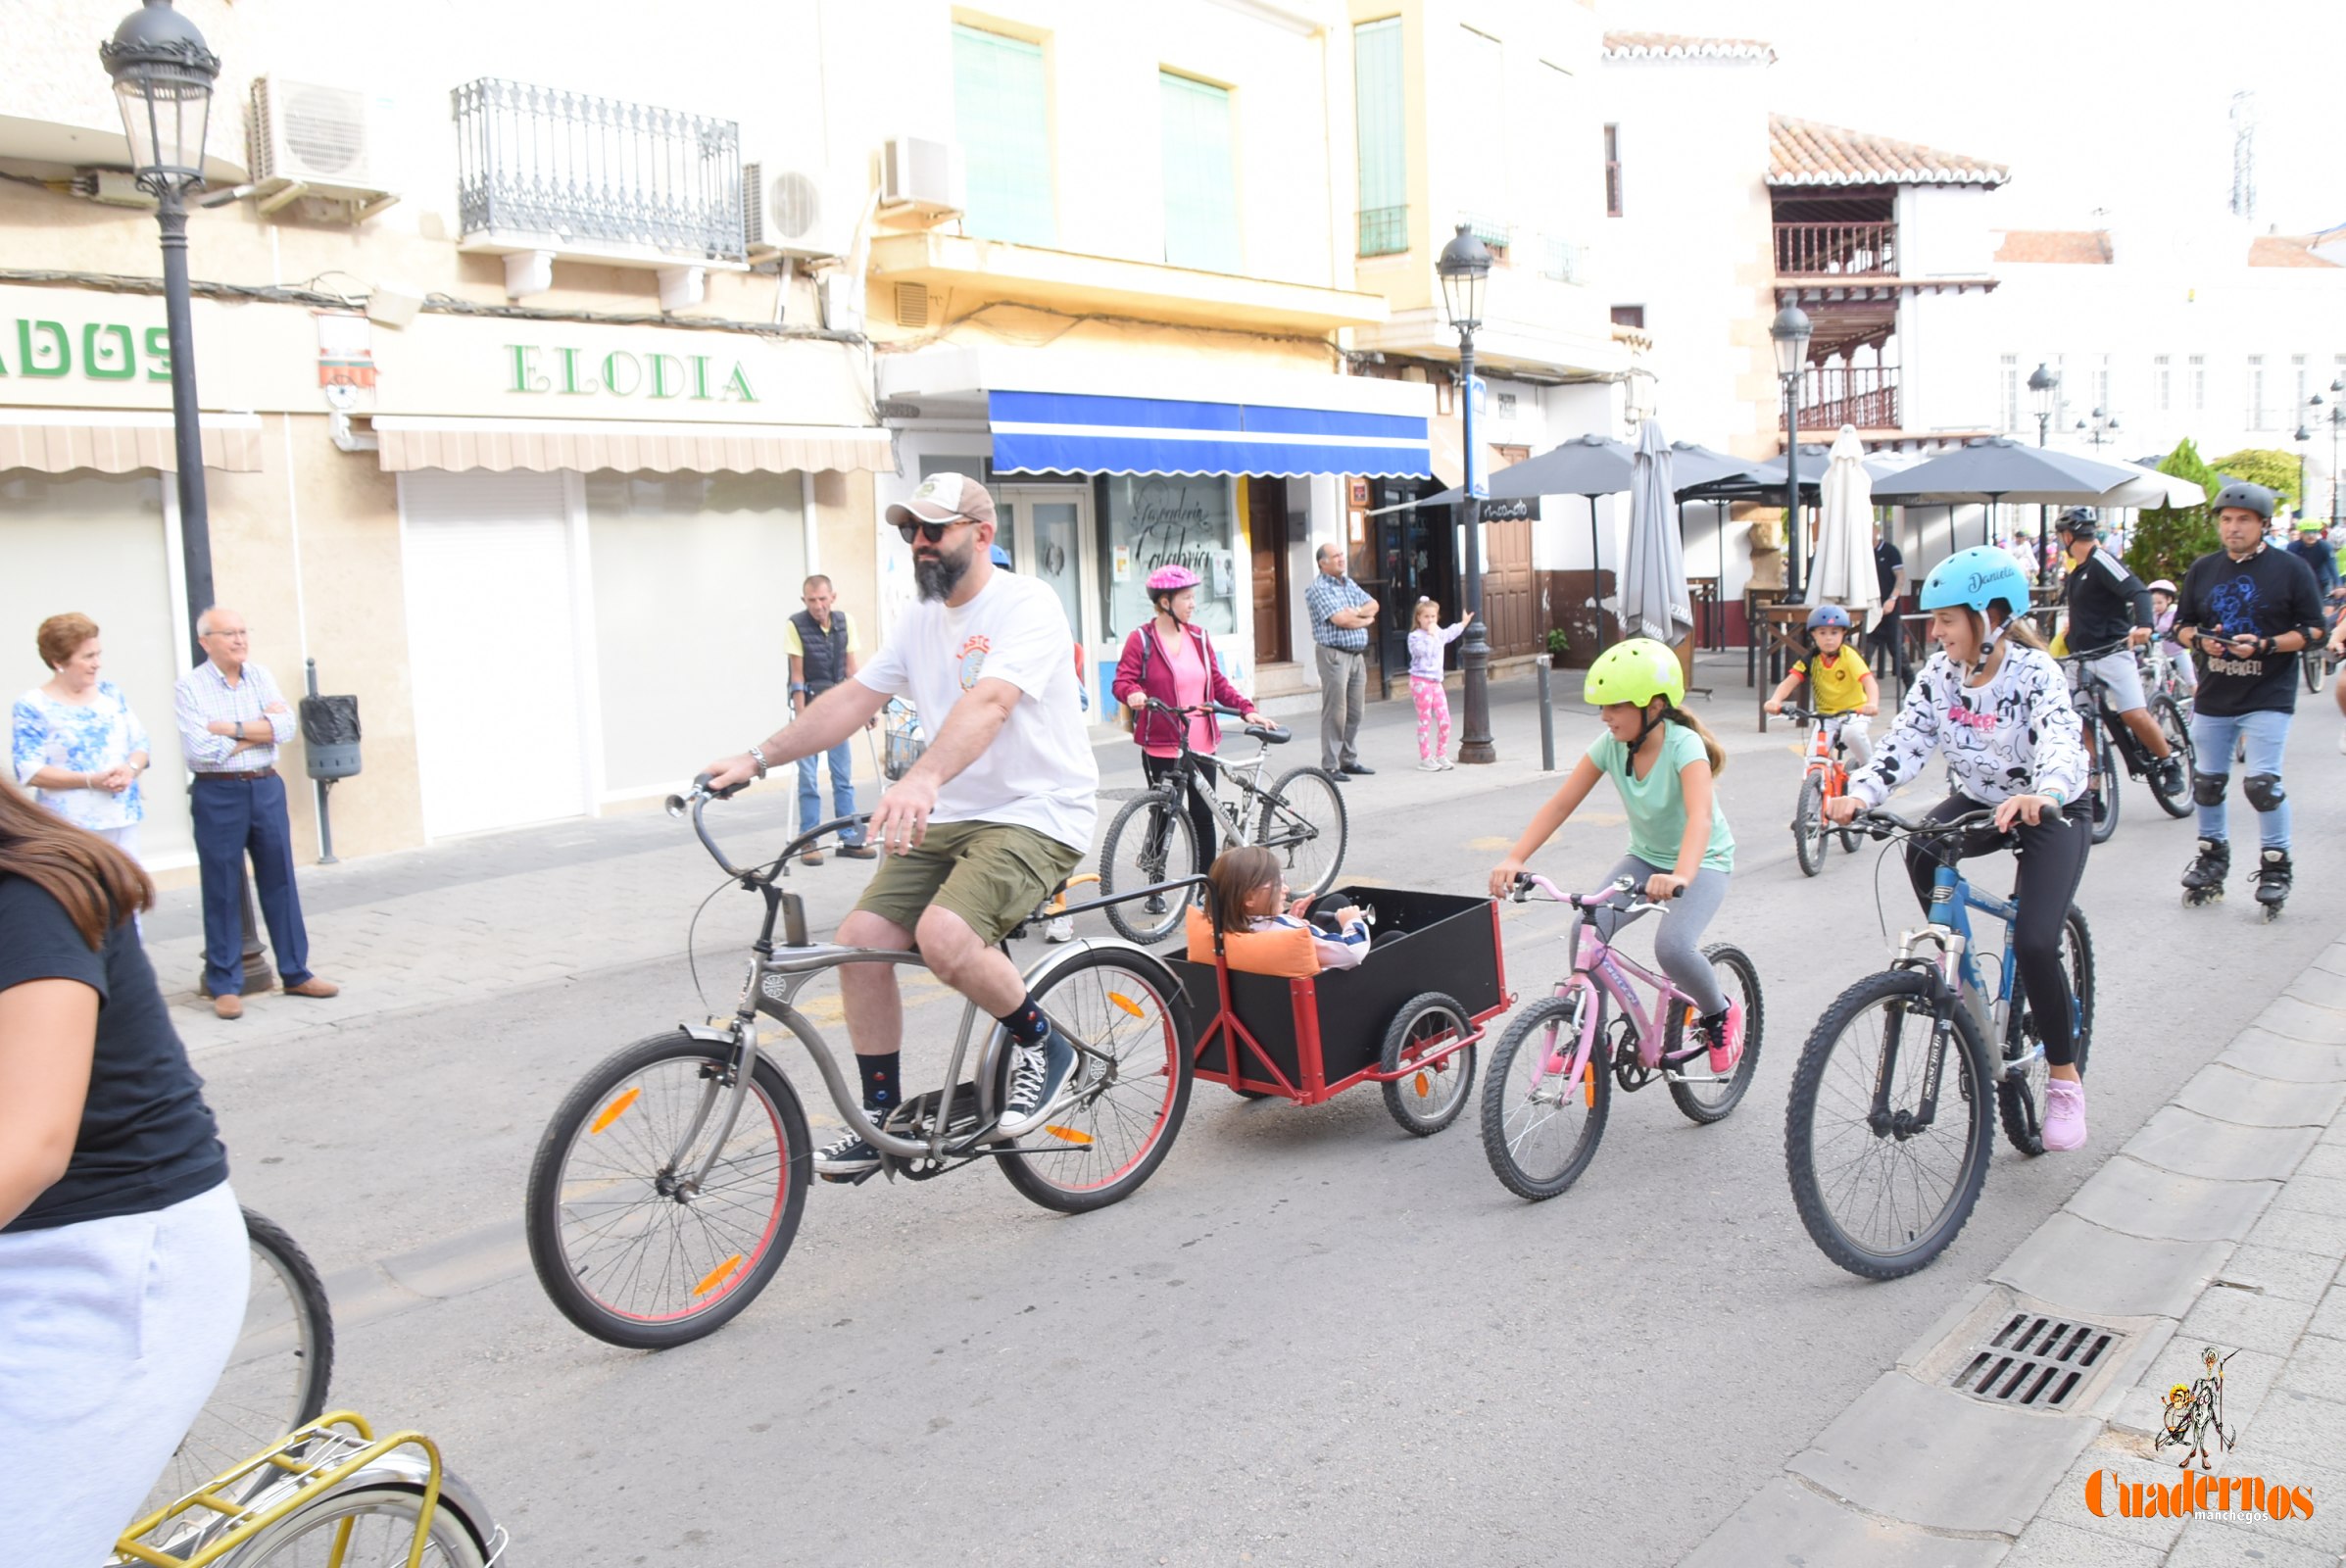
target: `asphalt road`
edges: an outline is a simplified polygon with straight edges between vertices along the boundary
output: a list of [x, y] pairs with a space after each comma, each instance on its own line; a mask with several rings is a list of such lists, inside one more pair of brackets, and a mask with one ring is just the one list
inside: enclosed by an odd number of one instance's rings
[[[540, 1129], [568, 1083], [614, 1046], [701, 1011], [680, 959], [517, 992], [493, 1004], [346, 1026], [324, 1047], [221, 1052], [203, 1061], [245, 1199], [289, 1226], [334, 1281], [342, 1332], [335, 1402], [429, 1430], [515, 1534], [515, 1561], [543, 1564], [1015, 1563], [1671, 1563], [1703, 1538], [2054, 1207], [2341, 928], [2337, 727], [2326, 697], [2306, 704], [2290, 753], [2301, 880], [2285, 918], [2264, 925], [2240, 883], [2220, 908], [2184, 911], [2175, 886], [2193, 835], [2130, 783], [2123, 828], [2091, 860], [2083, 891], [2101, 980], [2087, 1152], [2027, 1161], [2000, 1143], [1979, 1210], [1956, 1245], [1921, 1278], [1869, 1286], [1829, 1265], [1799, 1228], [1784, 1176], [1782, 1104], [1801, 1040], [1834, 993], [1884, 960], [1875, 887], [1893, 932], [1915, 914], [1894, 866], [1835, 852], [1820, 879], [1801, 877], [1784, 828], [1798, 774], [1788, 735], [1751, 736], [1744, 707], [1723, 719], [1734, 761], [1721, 786], [1741, 848], [1734, 889], [1711, 936], [1743, 945], [1761, 968], [1768, 1016], [1754, 1091], [1729, 1121], [1698, 1129], [1659, 1092], [1621, 1098], [1590, 1171], [1562, 1199], [1527, 1205], [1490, 1175], [1472, 1113], [1429, 1141], [1401, 1135], [1367, 1090], [1309, 1111], [1199, 1085], [1172, 1157], [1132, 1200], [1084, 1218], [1044, 1212], [981, 1167], [934, 1183], [814, 1188], [795, 1249], [760, 1301], [714, 1338], [660, 1355], [616, 1351], [570, 1329], [527, 1274], [518, 1237], [522, 1180]], [[1548, 786], [1475, 794], [1470, 808], [1382, 806], [1376, 780], [1353, 784], [1353, 872], [1401, 885], [1472, 892]], [[1509, 980], [1530, 996], [1559, 971], [1563, 921], [1553, 906], [1508, 910]], [[1624, 838], [1601, 795], [1538, 864], [1560, 881], [1593, 881]], [[934, 1041], [951, 1015], [939, 1002], [913, 1009], [912, 1035]], [[643, 909], [681, 928], [688, 909]]]

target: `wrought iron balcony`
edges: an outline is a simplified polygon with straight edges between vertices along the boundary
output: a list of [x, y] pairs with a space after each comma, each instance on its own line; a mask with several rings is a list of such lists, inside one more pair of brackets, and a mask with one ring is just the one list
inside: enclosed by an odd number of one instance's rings
[[1896, 223], [1871, 221], [1867, 222], [1779, 222], [1775, 224], [1776, 270], [1779, 275], [1811, 276], [1833, 275], [1897, 275]]
[[1547, 234], [1538, 235], [1535, 250], [1540, 274], [1552, 280], [1577, 284], [1586, 280], [1588, 249], [1583, 244]]
[[1410, 247], [1407, 220], [1408, 208], [1404, 205], [1361, 210], [1358, 215], [1358, 256], [1365, 258], [1406, 253]]
[[1899, 427], [1899, 368], [1809, 366], [1796, 383], [1795, 399], [1801, 430], [1812, 433], [1830, 431], [1845, 423], [1864, 429], [1893, 429]]
[[493, 235], [542, 239], [546, 249], [633, 252], [684, 262], [741, 263], [747, 259], [739, 127], [734, 122], [491, 77], [459, 86], [452, 94], [459, 145], [459, 218], [464, 236]]

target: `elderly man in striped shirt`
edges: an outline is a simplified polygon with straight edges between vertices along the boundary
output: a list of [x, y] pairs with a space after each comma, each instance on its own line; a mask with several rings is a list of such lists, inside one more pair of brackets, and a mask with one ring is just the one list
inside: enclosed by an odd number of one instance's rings
[[249, 632], [240, 612], [215, 606], [198, 618], [198, 639], [209, 658], [175, 683], [175, 715], [185, 760], [194, 776], [190, 806], [199, 863], [206, 945], [205, 982], [217, 1016], [233, 1020], [243, 1013], [241, 863], [250, 850], [256, 891], [288, 996], [333, 998], [339, 987], [309, 972], [306, 932], [297, 892], [284, 784], [275, 769], [278, 747], [293, 737], [294, 717], [268, 669], [248, 662]]

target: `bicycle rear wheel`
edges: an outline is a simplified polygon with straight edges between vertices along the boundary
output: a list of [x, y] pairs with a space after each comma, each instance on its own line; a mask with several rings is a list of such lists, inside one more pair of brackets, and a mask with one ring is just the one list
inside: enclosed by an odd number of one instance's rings
[[[2043, 1152], [2042, 1126], [2049, 1064], [2041, 1031], [2028, 1002], [2025, 986], [2016, 970], [2002, 1050], [2006, 1072], [1998, 1078], [1998, 1102], [2006, 1138], [2018, 1152], [2032, 1156]], [[2071, 995], [2076, 1037], [2076, 1063], [2082, 1075], [2090, 1047], [2094, 1003], [2094, 969], [2090, 935], [2082, 912], [2073, 905], [2064, 919], [2061, 958]], [[2025, 1060], [2029, 1064], [2017, 1076], [2009, 1071], [2011, 1064]]]
[[2179, 818], [2190, 814], [2194, 808], [2192, 797], [2195, 775], [2188, 724], [2179, 706], [2172, 696], [2161, 694], [2150, 700], [2151, 713], [2172, 754], [2182, 760], [2179, 780], [2174, 791], [2164, 790], [2154, 772], [2150, 789], [2156, 802], [2169, 816]]
[[1785, 1162], [1797, 1210], [1811, 1238], [1832, 1261], [1862, 1277], [1881, 1280], [1902, 1277], [1929, 1265], [1958, 1235], [1977, 1201], [1993, 1145], [1986, 1050], [1967, 1010], [1955, 1004], [1933, 1117], [1927, 1128], [1914, 1125], [1921, 1100], [1931, 1088], [1929, 1061], [1934, 1025], [1933, 979], [1911, 970], [1892, 969], [1864, 978], [1843, 992], [1821, 1018], [1804, 1046], [1786, 1104]]
[[776, 1064], [759, 1054], [742, 1109], [702, 1185], [690, 1185], [721, 1127], [724, 1102], [734, 1087], [735, 1047], [672, 1032], [646, 1038], [613, 1054], [569, 1092], [549, 1123], [532, 1164], [525, 1197], [527, 1245], [542, 1287], [564, 1316], [591, 1336], [630, 1348], [665, 1348], [702, 1338], [747, 1307], [768, 1282], [794, 1240], [810, 1177], [809, 1137], [798, 1097]]
[[1819, 874], [1824, 864], [1826, 846], [1826, 827], [1822, 813], [1824, 788], [1822, 779], [1812, 772], [1804, 779], [1799, 792], [1792, 827], [1798, 863], [1805, 875], [1813, 877]]
[[242, 1331], [217, 1385], [137, 1512], [139, 1519], [158, 1511], [323, 1412], [333, 1363], [334, 1332], [326, 1294], [311, 1261], [281, 1227], [248, 1207], [243, 1209], [251, 1256], [251, 1280]]
[[1178, 980], [1165, 965], [1146, 954], [1110, 945], [1069, 955], [1029, 981], [1035, 1004], [1083, 1047], [1069, 1102], [998, 1159], [1005, 1179], [1032, 1201], [1062, 1212], [1084, 1212], [1118, 1202], [1146, 1182], [1170, 1151], [1185, 1116], [1193, 1081], [1194, 1042]]
[[1337, 880], [1348, 839], [1348, 818], [1341, 790], [1331, 775], [1317, 767], [1303, 765], [1278, 778], [1262, 805], [1257, 826], [1256, 843], [1279, 854], [1293, 894], [1315, 898], [1327, 892]]
[[[1762, 1040], [1764, 1010], [1756, 965], [1739, 949], [1728, 944], [1713, 944], [1702, 950], [1731, 1004], [1739, 1003], [1743, 1010], [1743, 1043], [1736, 1064], [1723, 1080], [1713, 1073], [1706, 1054], [1682, 1064], [1665, 1080], [1674, 1102], [1686, 1116], [1701, 1125], [1719, 1121], [1732, 1112], [1746, 1094], [1756, 1070]], [[1666, 1057], [1685, 1049], [1688, 1006], [1673, 1005], [1665, 1030], [1664, 1053]]]
[[[1180, 799], [1169, 789], [1151, 789], [1128, 802], [1113, 819], [1101, 846], [1099, 891], [1103, 898], [1199, 874], [1206, 869], [1193, 821]], [[1130, 941], [1149, 947], [1167, 938], [1181, 925], [1189, 900], [1187, 890], [1178, 890], [1107, 906], [1104, 911], [1112, 927]]]
[[1584, 1010], [1598, 1005], [1586, 981], [1574, 981], [1562, 995], [1537, 1000], [1516, 1016], [1495, 1048], [1485, 1081], [1481, 1116], [1486, 1156], [1500, 1182], [1518, 1196], [1534, 1201], [1553, 1198], [1571, 1187], [1592, 1159], [1608, 1117], [1612, 1079], [1599, 1018], [1596, 1036], [1581, 1083], [1571, 1083], [1565, 1074], [1583, 1034]]
[[[218, 1568], [407, 1568], [422, 1502], [421, 1490], [410, 1484], [383, 1482], [333, 1489], [219, 1559]], [[421, 1560], [422, 1568], [485, 1568], [487, 1558], [482, 1545], [457, 1512], [443, 1500], [432, 1516]]]

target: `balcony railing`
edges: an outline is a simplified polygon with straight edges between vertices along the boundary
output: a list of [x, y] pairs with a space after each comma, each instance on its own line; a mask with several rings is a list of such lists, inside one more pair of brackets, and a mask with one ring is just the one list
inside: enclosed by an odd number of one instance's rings
[[1894, 275], [1898, 272], [1895, 222], [1780, 222], [1775, 224], [1776, 270], [1780, 275]]
[[1809, 366], [1796, 384], [1796, 403], [1800, 427], [1805, 432], [1829, 431], [1846, 423], [1865, 429], [1899, 428], [1898, 368], [1860, 367], [1854, 368]]
[[1535, 250], [1541, 274], [1552, 280], [1569, 283], [1581, 283], [1587, 274], [1588, 252], [1586, 245], [1545, 234], [1538, 236]]
[[493, 231], [612, 247], [638, 248], [685, 259], [742, 262], [746, 249], [739, 127], [736, 122], [486, 77], [459, 87], [452, 94], [459, 145], [459, 218], [466, 236]]
[[1503, 220], [1487, 214], [1460, 212], [1454, 221], [1464, 225], [1491, 250], [1503, 259], [1510, 250], [1513, 238], [1512, 225]]
[[1361, 210], [1359, 214], [1358, 256], [1366, 258], [1405, 253], [1410, 247], [1407, 220], [1408, 208], [1404, 205]]

